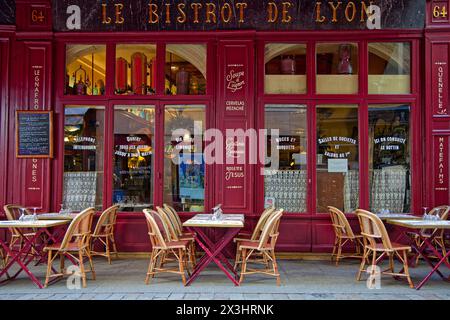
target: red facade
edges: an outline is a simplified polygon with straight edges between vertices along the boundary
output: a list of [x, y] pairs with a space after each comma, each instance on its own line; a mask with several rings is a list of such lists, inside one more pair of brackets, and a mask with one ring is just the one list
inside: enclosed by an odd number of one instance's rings
[[[51, 6], [49, 1], [16, 1], [16, 26], [0, 26], [0, 206], [11, 203], [22, 204], [28, 207], [39, 207], [46, 212], [58, 210], [63, 196], [64, 149], [64, 106], [69, 105], [100, 105], [105, 107], [106, 131], [112, 133], [114, 104], [142, 104], [156, 106], [155, 123], [163, 123], [163, 110], [166, 105], [183, 104], [201, 104], [206, 106], [206, 127], [223, 130], [232, 129], [264, 128], [264, 106], [271, 103], [304, 104], [308, 110], [307, 125], [309, 129], [307, 161], [307, 200], [305, 213], [284, 214], [278, 246], [280, 251], [293, 252], [331, 252], [334, 237], [329, 216], [317, 210], [316, 139], [316, 105], [345, 104], [358, 105], [359, 119], [368, 119], [368, 105], [379, 103], [408, 103], [411, 107], [411, 213], [422, 214], [422, 208], [450, 203], [450, 113], [449, 98], [450, 17], [441, 15], [443, 7], [450, 8], [450, 1], [427, 1], [426, 25], [424, 29], [403, 30], [319, 31], [256, 31], [160, 32], [56, 33], [52, 31]], [[266, 94], [264, 88], [265, 44], [275, 42], [307, 44], [305, 69], [308, 76], [316, 73], [315, 47], [317, 43], [338, 41], [358, 43], [360, 67], [357, 94], [316, 94], [316, 77], [307, 77], [307, 91], [303, 94]], [[113, 72], [106, 73], [106, 84], [119, 83], [121, 88], [127, 81], [125, 62], [116, 60], [114, 54], [115, 44], [144, 42], [156, 44], [156, 61], [147, 61], [138, 55], [133, 57], [134, 68], [131, 74], [134, 91], [142, 91], [143, 78], [148, 77], [149, 84], [155, 91], [153, 95], [116, 96], [113, 86], [106, 86], [104, 95], [92, 96], [65, 96], [66, 79], [65, 70], [66, 46], [72, 44], [106, 44], [106, 70], [125, 67], [118, 76]], [[229, 165], [206, 166], [205, 197], [205, 211], [221, 202], [226, 213], [245, 213], [248, 228], [253, 227], [264, 207], [264, 177], [259, 174], [262, 165]], [[411, 46], [411, 94], [391, 94], [388, 98], [368, 93], [368, 42], [409, 42]], [[164, 76], [165, 60], [166, 45], [178, 43], [207, 43], [206, 95], [165, 95]], [[55, 157], [51, 159], [16, 159], [15, 154], [15, 110], [53, 110], [55, 114]], [[117, 240], [120, 251], [147, 252], [149, 245], [143, 214], [123, 212], [118, 217]], [[369, 146], [362, 144], [359, 150], [360, 208], [369, 209]], [[162, 205], [164, 197], [163, 192], [164, 158], [155, 158], [154, 187], [154, 204]], [[112, 205], [112, 180], [106, 177], [103, 182], [103, 208]], [[245, 83], [244, 90], [232, 90], [226, 77], [241, 74]], [[105, 134], [105, 159], [113, 159], [114, 137]], [[365, 120], [359, 124], [359, 141], [369, 141], [369, 122]], [[226, 109], [226, 101], [240, 101], [244, 106], [239, 109]], [[163, 154], [164, 143], [161, 139], [155, 141], [154, 153]], [[155, 125], [155, 136], [164, 136], [163, 125]], [[33, 10], [45, 17], [41, 20], [29, 18]], [[113, 172], [112, 162], [105, 161], [104, 172]], [[352, 223], [356, 226], [357, 220], [349, 213]], [[193, 213], [183, 213], [186, 218]]]

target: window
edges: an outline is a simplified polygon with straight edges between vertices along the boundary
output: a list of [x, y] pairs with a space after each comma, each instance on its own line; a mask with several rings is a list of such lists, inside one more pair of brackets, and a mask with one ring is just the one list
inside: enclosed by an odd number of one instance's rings
[[172, 105], [165, 107], [165, 141], [164, 178], [164, 202], [174, 207], [177, 211], [192, 212], [203, 212], [205, 203], [205, 163], [203, 153], [204, 148], [203, 135], [205, 124], [205, 105]]
[[105, 123], [105, 113], [103, 107], [91, 106], [65, 106], [64, 135], [64, 179], [63, 206], [76, 211], [80, 211], [90, 207], [94, 207], [99, 210], [102, 210], [103, 194], [104, 133]]
[[369, 51], [369, 94], [409, 94], [411, 91], [411, 60], [410, 43], [370, 43], [368, 47]]
[[145, 208], [153, 206], [153, 192], [154, 138], [155, 112], [154, 106], [115, 106], [114, 111], [114, 144], [113, 203], [120, 204], [122, 211], [131, 211], [140, 212]]
[[317, 212], [327, 212], [327, 206], [334, 206], [346, 212], [351, 212], [358, 208], [359, 204], [359, 148], [358, 125], [358, 107], [351, 105], [325, 105], [317, 107], [317, 208]]
[[150, 45], [137, 44], [133, 45], [116, 45], [116, 52], [115, 77], [115, 94], [138, 95], [147, 95], [155, 93], [156, 73], [156, 45]]
[[166, 46], [165, 84], [165, 92], [169, 95], [202, 95], [206, 94], [206, 78], [207, 46], [199, 44], [170, 44]]
[[[302, 105], [266, 105], [265, 110], [265, 126], [268, 131], [267, 155], [272, 162], [266, 165], [265, 180], [265, 205], [272, 204], [279, 208], [283, 208], [287, 212], [306, 212], [307, 194], [307, 121], [306, 106]], [[276, 151], [279, 155], [278, 167], [274, 162], [272, 151]], [[270, 133], [272, 129], [279, 130], [279, 136], [275, 137]]]
[[77, 95], [81, 96], [88, 95], [105, 95], [106, 63], [106, 45], [66, 45], [66, 65], [65, 86], [64, 93], [67, 95]]
[[358, 56], [358, 48], [357, 44], [347, 43], [332, 44], [328, 43], [321, 43], [316, 46], [316, 62], [317, 66], [316, 87], [316, 92], [319, 94], [354, 94], [358, 93], [358, 75], [359, 71]]
[[273, 43], [265, 45], [265, 77], [264, 81], [266, 94], [304, 94], [307, 92], [306, 69], [306, 45], [302, 44], [294, 44]]
[[410, 173], [410, 105], [369, 105], [369, 159], [370, 181], [370, 207], [373, 212], [378, 212], [384, 209], [397, 213], [407, 213], [410, 209], [411, 184]]

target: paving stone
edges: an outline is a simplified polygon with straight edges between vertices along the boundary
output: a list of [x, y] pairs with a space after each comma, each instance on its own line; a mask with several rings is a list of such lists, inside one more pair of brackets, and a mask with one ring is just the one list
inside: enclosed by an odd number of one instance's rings
[[200, 296], [200, 294], [194, 293], [186, 293], [184, 299], [185, 300], [198, 300]]
[[200, 300], [213, 300], [214, 298], [214, 294], [200, 294], [199, 298], [197, 299]]
[[183, 300], [185, 295], [186, 294], [180, 293], [182, 294], [178, 293], [172, 293], [168, 298], [168, 300]]

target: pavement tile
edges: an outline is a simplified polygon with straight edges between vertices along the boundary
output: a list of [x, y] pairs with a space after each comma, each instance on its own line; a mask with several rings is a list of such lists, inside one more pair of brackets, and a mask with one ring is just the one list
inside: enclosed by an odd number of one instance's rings
[[183, 300], [185, 295], [186, 294], [180, 293], [172, 293], [168, 298], [168, 300]]

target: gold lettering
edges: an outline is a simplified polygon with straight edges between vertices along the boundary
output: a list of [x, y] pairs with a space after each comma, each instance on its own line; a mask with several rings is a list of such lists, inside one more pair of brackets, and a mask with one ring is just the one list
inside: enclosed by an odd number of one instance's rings
[[[232, 17], [232, 9], [229, 3], [226, 3], [222, 6], [221, 11], [221, 18], [223, 23], [229, 23]], [[225, 15], [225, 10], [228, 10], [227, 15]]]
[[165, 22], [166, 24], [170, 24], [171, 23], [170, 14], [170, 8], [171, 4], [165, 4], [166, 8], [166, 15], [165, 13], [166, 17]]
[[[346, 7], [345, 11], [345, 15], [346, 19], [348, 22], [352, 22], [355, 18], [356, 14], [356, 6], [354, 2], [349, 2]], [[351, 12], [351, 16], [349, 13], [350, 10], [352, 10]]]
[[276, 3], [274, 2], [269, 2], [268, 5], [268, 18], [267, 22], [272, 23], [273, 23], [277, 22], [278, 18], [278, 8]]
[[[367, 13], [368, 7], [364, 1], [362, 1], [361, 4], [361, 15], [360, 22], [364, 22], [366, 21], [366, 17], [368, 17], [368, 11]], [[369, 6], [372, 5], [373, 5], [373, 1], [370, 1]]]
[[120, 3], [114, 4], [115, 6], [115, 23], [118, 24], [123, 24], [124, 22], [124, 18], [122, 16], [122, 10], [124, 6]]
[[330, 6], [333, 12], [332, 22], [335, 23], [338, 21], [337, 18], [337, 9], [341, 6], [342, 2], [339, 1], [336, 6], [334, 3], [335, 2], [328, 2], [328, 3]]
[[151, 24], [155, 24], [159, 22], [159, 16], [157, 12], [158, 8], [159, 7], [155, 4], [150, 3], [149, 6], [149, 23]]
[[106, 13], [107, 5], [108, 4], [102, 4], [102, 24], [110, 24], [111, 22], [111, 18], [107, 16], [107, 11]]
[[322, 23], [326, 20], [325, 15], [324, 17], [321, 13], [321, 7], [322, 3], [321, 2], [317, 2], [316, 5], [316, 22], [318, 23]]
[[289, 8], [292, 7], [292, 4], [288, 2], [283, 2], [282, 5], [282, 23], [290, 23], [292, 20], [292, 18], [289, 13]]
[[[216, 10], [216, 5], [213, 3], [206, 3], [206, 23], [209, 23], [214, 22], [212, 23], [217, 23], [217, 17], [215, 12]], [[211, 19], [212, 16], [212, 21]]]
[[237, 22], [242, 23], [244, 23], [245, 22], [244, 17], [244, 11], [247, 7], [248, 6], [247, 3], [237, 3], [236, 6], [239, 10], [239, 21]]
[[179, 3], [177, 7], [179, 14], [179, 16], [177, 18], [177, 22], [181, 24], [183, 24], [185, 23], [187, 19], [186, 14], [184, 10], [185, 8], [185, 4], [183, 3]]
[[198, 3], [193, 3], [192, 2], [191, 7], [194, 11], [194, 18], [193, 22], [195, 23], [199, 23], [199, 8], [200, 10], [202, 8], [202, 4]]

